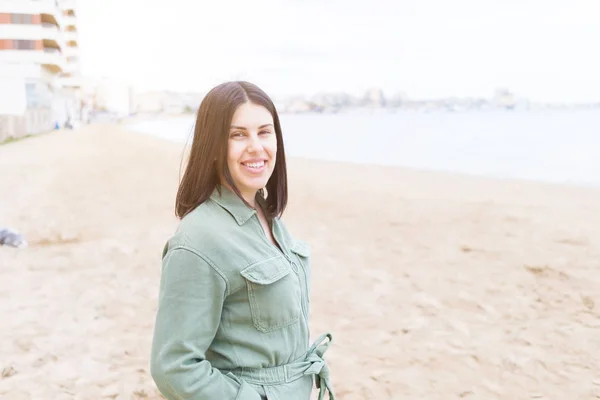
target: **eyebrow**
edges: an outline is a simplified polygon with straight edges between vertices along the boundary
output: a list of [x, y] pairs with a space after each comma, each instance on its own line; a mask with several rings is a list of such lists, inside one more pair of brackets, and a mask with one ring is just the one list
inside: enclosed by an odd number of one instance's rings
[[[232, 125], [230, 129], [234, 129], [247, 130], [247, 128], [240, 126]], [[273, 127], [273, 124], [269, 124], [271, 123], [267, 124], [266, 124], [259, 126], [259, 129], [262, 129], [270, 126]]]

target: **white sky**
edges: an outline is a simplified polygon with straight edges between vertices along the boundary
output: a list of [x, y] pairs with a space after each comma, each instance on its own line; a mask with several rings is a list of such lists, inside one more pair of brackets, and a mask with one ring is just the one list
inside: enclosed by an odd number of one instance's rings
[[123, 80], [150, 89], [203, 91], [224, 80], [241, 78], [255, 82], [272, 95], [303, 94], [338, 90], [358, 94], [370, 87], [382, 87], [387, 96], [402, 91], [414, 99], [447, 96], [491, 96], [497, 87], [507, 87], [522, 96], [541, 101], [600, 101], [600, 0], [239, 0], [78, 0], [78, 9], [82, 73], [89, 77], [108, 77]]

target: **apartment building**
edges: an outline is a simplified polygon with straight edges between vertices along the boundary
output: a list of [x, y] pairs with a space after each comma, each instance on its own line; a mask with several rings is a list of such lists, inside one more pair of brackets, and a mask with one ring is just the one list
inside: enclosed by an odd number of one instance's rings
[[81, 109], [80, 98], [82, 80], [80, 72], [76, 8], [75, 0], [0, 0], [0, 142], [9, 137], [15, 137], [47, 131], [64, 125], [68, 119], [77, 120]]

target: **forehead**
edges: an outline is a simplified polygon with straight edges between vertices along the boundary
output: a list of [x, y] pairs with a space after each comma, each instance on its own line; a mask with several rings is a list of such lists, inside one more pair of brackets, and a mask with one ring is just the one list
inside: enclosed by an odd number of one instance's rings
[[250, 128], [256, 127], [267, 124], [273, 124], [273, 118], [270, 112], [265, 107], [253, 103], [247, 102], [238, 107], [233, 116], [231, 125], [240, 126]]

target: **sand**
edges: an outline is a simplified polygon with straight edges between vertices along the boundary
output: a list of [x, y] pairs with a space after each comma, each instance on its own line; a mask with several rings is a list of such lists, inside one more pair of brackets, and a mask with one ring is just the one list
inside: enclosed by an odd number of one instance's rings
[[[327, 355], [339, 399], [592, 399], [600, 396], [600, 190], [383, 167], [296, 159], [289, 160], [290, 203], [284, 219], [295, 235], [311, 243], [313, 252], [312, 336], [328, 331], [335, 339]], [[26, 249], [0, 248], [0, 399], [161, 399], [149, 374], [148, 360], [157, 299], [162, 245], [176, 227], [173, 206], [182, 152], [180, 144], [127, 132], [123, 126], [98, 125], [75, 131], [59, 131], [0, 146], [0, 226], [12, 227], [25, 235], [31, 244]]]

